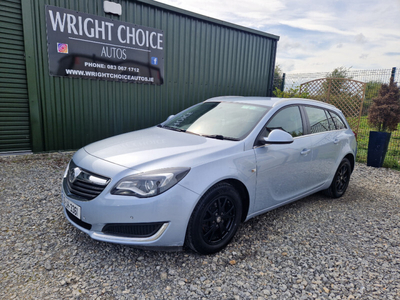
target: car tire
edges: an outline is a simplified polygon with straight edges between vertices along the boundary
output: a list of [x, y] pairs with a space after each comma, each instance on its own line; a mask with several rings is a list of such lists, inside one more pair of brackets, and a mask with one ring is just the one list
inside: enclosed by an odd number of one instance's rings
[[193, 250], [201, 254], [210, 254], [215, 253], [223, 249], [233, 238], [241, 222], [242, 208], [242, 203], [239, 194], [231, 184], [223, 182], [216, 185], [204, 194], [195, 208], [192, 214], [188, 225], [185, 244]]
[[351, 166], [350, 161], [346, 158], [344, 158], [341, 162], [335, 174], [331, 184], [329, 188], [324, 191], [325, 194], [330, 197], [334, 198], [338, 198], [344, 195], [345, 192], [348, 186], [350, 181], [351, 171]]

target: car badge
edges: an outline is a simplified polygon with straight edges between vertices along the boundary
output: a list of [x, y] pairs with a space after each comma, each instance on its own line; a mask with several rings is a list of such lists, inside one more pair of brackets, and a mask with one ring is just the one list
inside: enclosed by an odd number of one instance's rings
[[78, 167], [77, 167], [73, 169], [70, 169], [69, 174], [69, 179], [70, 183], [74, 183], [78, 177], [81, 173], [82, 172], [80, 168]]

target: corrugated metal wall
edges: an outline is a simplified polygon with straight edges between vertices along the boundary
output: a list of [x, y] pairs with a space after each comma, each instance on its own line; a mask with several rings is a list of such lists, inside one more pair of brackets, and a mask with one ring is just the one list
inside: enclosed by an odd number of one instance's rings
[[[61, 1], [40, 0], [36, 1], [23, 1], [24, 25], [32, 24], [29, 30], [25, 34], [26, 41], [30, 46], [27, 65], [29, 84], [34, 83], [36, 89], [30, 90], [30, 105], [39, 108], [31, 110], [34, 151], [43, 151], [78, 148], [88, 143], [113, 135], [154, 125], [164, 120], [167, 116], [208, 98], [221, 95], [267, 95], [271, 92], [277, 37], [202, 17], [149, 0], [120, 1], [123, 13], [121, 17], [106, 15], [103, 11], [103, 1], [82, 1], [77, 0]], [[57, 6], [164, 30], [164, 51], [165, 80], [163, 86], [59, 77], [49, 76], [47, 56], [45, 10], [45, 4]]]
[[21, 5], [20, 0], [9, 0], [1, 2], [0, 9], [0, 108], [0, 152], [11, 151], [30, 150], [29, 112], [28, 95], [26, 75], [24, 51], [24, 40], [22, 22]]

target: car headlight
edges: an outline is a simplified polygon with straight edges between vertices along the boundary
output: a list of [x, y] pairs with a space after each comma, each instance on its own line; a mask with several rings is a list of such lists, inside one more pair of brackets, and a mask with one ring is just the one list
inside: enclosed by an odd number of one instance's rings
[[147, 172], [142, 173], [128, 176], [119, 181], [112, 189], [111, 194], [116, 195], [137, 196], [135, 197], [143, 198], [155, 196], [160, 194], [164, 192], [172, 187], [185, 177], [190, 170], [190, 168], [167, 168], [169, 169], [164, 169]]
[[66, 168], [64, 173], [63, 178], [66, 178], [68, 174], [70, 163], [71, 162], [69, 162]]

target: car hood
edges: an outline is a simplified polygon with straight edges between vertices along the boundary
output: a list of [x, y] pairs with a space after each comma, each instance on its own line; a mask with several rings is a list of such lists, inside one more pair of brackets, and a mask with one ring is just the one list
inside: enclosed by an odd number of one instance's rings
[[150, 170], [155, 168], [180, 167], [192, 167], [239, 151], [243, 151], [243, 143], [239, 142], [213, 139], [182, 132], [178, 132], [156, 127], [146, 129], [119, 135], [87, 145], [83, 148], [87, 153], [101, 159], [124, 167], [142, 171]]

